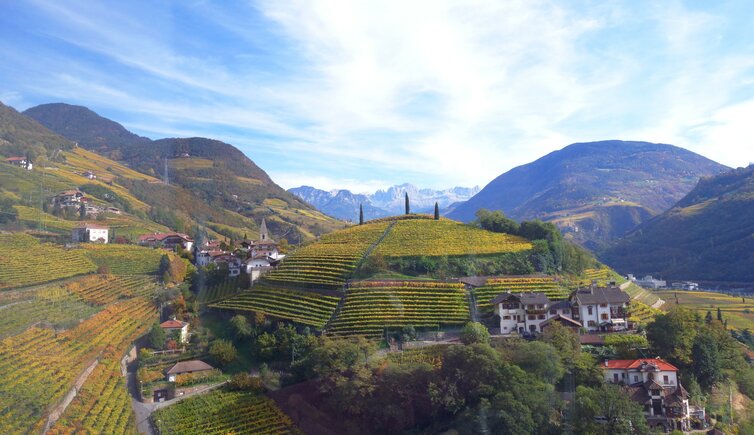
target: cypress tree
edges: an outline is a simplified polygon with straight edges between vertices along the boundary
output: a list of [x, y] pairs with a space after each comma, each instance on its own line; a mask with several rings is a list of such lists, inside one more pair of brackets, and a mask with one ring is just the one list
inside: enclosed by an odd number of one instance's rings
[[440, 216], [439, 211], [439, 206], [438, 202], [435, 203], [434, 212], [434, 220], [439, 220]]
[[410, 214], [410, 206], [408, 193], [406, 191], [405, 196], [405, 213], [406, 215]]
[[360, 204], [359, 213], [359, 225], [362, 225], [364, 222], [363, 206], [364, 205]]
[[721, 321], [722, 323], [723, 319], [720, 307], [718, 307], [717, 310], [717, 320]]
[[711, 311], [708, 310], [706, 316], [705, 315], [705, 320], [707, 323], [711, 323], [713, 319], [713, 317]]

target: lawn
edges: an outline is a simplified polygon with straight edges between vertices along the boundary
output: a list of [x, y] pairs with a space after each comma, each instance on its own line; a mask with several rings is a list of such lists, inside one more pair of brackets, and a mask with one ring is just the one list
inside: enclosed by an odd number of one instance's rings
[[754, 330], [754, 297], [749, 297], [733, 296], [719, 293], [707, 292], [671, 291], [659, 291], [654, 293], [667, 302], [663, 308], [674, 306], [677, 300], [679, 305], [692, 309], [699, 312], [703, 316], [710, 310], [715, 317], [718, 306], [720, 309], [724, 319], [728, 320], [728, 327], [735, 329], [749, 329]]

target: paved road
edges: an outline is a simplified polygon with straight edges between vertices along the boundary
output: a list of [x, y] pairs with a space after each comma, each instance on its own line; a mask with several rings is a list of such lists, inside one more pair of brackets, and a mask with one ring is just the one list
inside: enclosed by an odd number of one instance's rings
[[169, 406], [187, 398], [208, 392], [225, 384], [225, 382], [202, 387], [192, 392], [168, 401], [153, 403], [144, 403], [138, 400], [139, 395], [138, 392], [136, 373], [137, 365], [135, 362], [128, 366], [127, 379], [128, 387], [136, 420], [137, 429], [140, 434], [152, 435], [156, 434], [149, 420], [152, 413], [159, 409]]

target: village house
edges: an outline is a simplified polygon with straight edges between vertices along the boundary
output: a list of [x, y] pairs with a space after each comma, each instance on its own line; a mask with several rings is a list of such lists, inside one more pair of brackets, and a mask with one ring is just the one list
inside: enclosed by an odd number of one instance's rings
[[83, 202], [88, 202], [84, 195], [80, 190], [76, 189], [69, 190], [63, 191], [54, 196], [52, 201], [53, 205], [58, 205], [62, 207], [78, 207]]
[[175, 382], [177, 375], [202, 372], [215, 370], [213, 369], [215, 368], [200, 360], [180, 361], [167, 370], [166, 377], [168, 382]]
[[89, 242], [108, 243], [109, 239], [109, 227], [95, 224], [85, 223], [73, 228], [72, 233], [72, 242]]
[[659, 289], [667, 287], [667, 282], [663, 280], [656, 279], [652, 276], [648, 275], [643, 278], [639, 279], [630, 274], [628, 276], [629, 281], [634, 282], [635, 284], [645, 288], [652, 289]]
[[164, 322], [159, 325], [166, 333], [167, 337], [174, 337], [181, 343], [188, 343], [189, 335], [189, 323], [177, 320], [174, 318]]
[[219, 266], [227, 265], [229, 277], [236, 277], [240, 275], [243, 263], [241, 259], [234, 255], [230, 253], [221, 253], [223, 254], [212, 257], [211, 262]]
[[573, 313], [572, 319], [578, 321], [589, 331], [618, 331], [627, 329], [628, 305], [630, 301], [630, 296], [618, 287], [602, 287], [590, 286], [592, 287], [577, 290], [571, 294], [569, 299]]
[[491, 303], [500, 319], [500, 331], [502, 335], [530, 333], [540, 333], [549, 325], [556, 322], [575, 330], [586, 329], [590, 331], [626, 330], [627, 305], [631, 298], [617, 287], [600, 288], [596, 287], [574, 291], [568, 300], [552, 301], [543, 293], [536, 292], [528, 293], [502, 293], [493, 298]]
[[137, 242], [139, 245], [151, 247], [160, 247], [172, 250], [177, 246], [181, 246], [184, 250], [191, 250], [194, 245], [194, 240], [186, 234], [174, 232], [169, 233], [157, 233], [140, 235]]
[[659, 358], [622, 360], [606, 360], [602, 366], [605, 381], [623, 386], [630, 399], [642, 405], [650, 428], [665, 431], [670, 431], [676, 429], [685, 431], [690, 429], [690, 409], [688, 401], [689, 394], [683, 387], [678, 378], [678, 369], [671, 364]]
[[5, 159], [4, 158], [4, 162], [9, 164], [23, 168], [27, 170], [33, 170], [33, 164], [31, 160], [24, 157], [10, 157]]
[[258, 267], [267, 267], [271, 261], [279, 260], [285, 256], [279, 253], [279, 244], [269, 237], [269, 232], [266, 225], [266, 222], [263, 218], [260, 227], [260, 234], [258, 240], [245, 240], [241, 242], [241, 248], [249, 254], [249, 258], [259, 259]]

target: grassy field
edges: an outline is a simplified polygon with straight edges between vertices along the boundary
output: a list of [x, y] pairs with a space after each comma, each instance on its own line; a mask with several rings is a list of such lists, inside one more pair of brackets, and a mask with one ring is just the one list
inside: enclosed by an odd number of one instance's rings
[[703, 316], [710, 310], [715, 317], [718, 306], [720, 309], [724, 319], [728, 320], [728, 327], [735, 329], [749, 329], [754, 330], [754, 298], [727, 295], [719, 293], [705, 292], [673, 291], [657, 291], [656, 295], [666, 300], [666, 308], [675, 305], [677, 300], [679, 305], [697, 311]]

